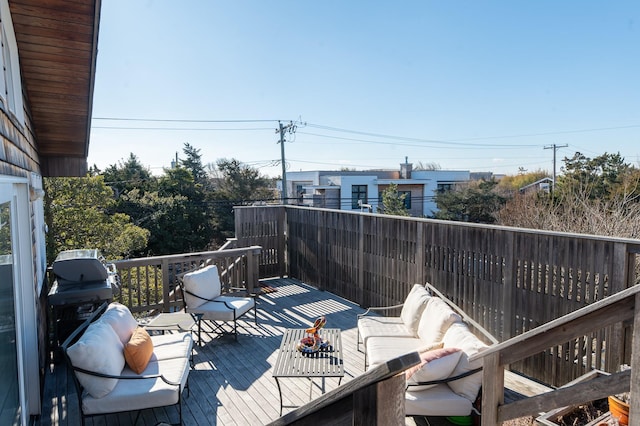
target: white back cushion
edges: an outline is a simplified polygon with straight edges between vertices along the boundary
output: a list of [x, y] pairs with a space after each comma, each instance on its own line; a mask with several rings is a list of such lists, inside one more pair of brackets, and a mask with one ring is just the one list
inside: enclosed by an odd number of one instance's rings
[[[184, 296], [187, 308], [194, 309], [200, 306], [208, 301], [221, 295], [221, 285], [216, 265], [211, 265], [204, 268], [188, 273], [183, 276], [184, 287], [187, 292]], [[194, 295], [200, 296], [195, 297]]]
[[405, 325], [415, 336], [418, 328], [418, 323], [428, 300], [430, 297], [426, 289], [420, 284], [415, 284], [406, 299], [403, 306], [400, 316]]
[[[114, 330], [108, 323], [97, 321], [90, 325], [79, 340], [73, 345], [67, 349], [67, 354], [73, 366], [94, 372], [113, 375], [120, 375], [125, 365], [122, 343]], [[118, 382], [118, 379], [104, 378], [77, 372], [77, 377], [80, 383], [90, 395], [96, 398], [100, 398], [111, 392]]]
[[438, 342], [442, 340], [445, 333], [451, 324], [462, 320], [461, 316], [456, 313], [443, 301], [437, 297], [431, 297], [428, 301], [426, 307], [423, 312], [418, 324], [417, 335], [426, 343]]
[[126, 306], [116, 302], [112, 302], [108, 307], [98, 321], [99, 321], [109, 324], [114, 330], [118, 336], [122, 344], [126, 345], [130, 339], [131, 335], [138, 325], [136, 320]]
[[[443, 337], [444, 347], [451, 347], [460, 348], [463, 353], [451, 376], [455, 376], [482, 366], [483, 360], [479, 359], [470, 364], [468, 357], [485, 350], [488, 346], [472, 333], [469, 329], [466, 324], [458, 322], [451, 325]], [[455, 392], [473, 402], [476, 398], [480, 389], [482, 382], [482, 374], [480, 372], [455, 381], [448, 382], [449, 387]]]

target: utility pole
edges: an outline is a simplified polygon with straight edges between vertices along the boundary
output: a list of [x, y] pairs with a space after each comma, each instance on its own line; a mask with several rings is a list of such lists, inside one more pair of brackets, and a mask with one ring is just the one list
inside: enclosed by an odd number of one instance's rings
[[551, 144], [553, 145], [545, 146], [544, 149], [553, 149], [553, 176], [551, 189], [550, 193], [552, 196], [555, 188], [556, 178], [556, 153], [559, 148], [568, 147], [568, 145], [567, 144], [561, 145]]
[[285, 133], [288, 132], [291, 134], [295, 133], [296, 129], [296, 125], [291, 122], [287, 125], [283, 126], [282, 122], [278, 121], [279, 129], [276, 129], [276, 133], [280, 134], [281, 153], [282, 175], [282, 201], [284, 205], [288, 204], [286, 173], [285, 149], [284, 147], [285, 137]]

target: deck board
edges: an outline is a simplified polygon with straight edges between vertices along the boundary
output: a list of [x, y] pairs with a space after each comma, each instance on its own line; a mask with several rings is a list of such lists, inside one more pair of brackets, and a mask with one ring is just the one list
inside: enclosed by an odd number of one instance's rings
[[[364, 354], [356, 349], [356, 315], [365, 311], [358, 306], [328, 292], [320, 291], [296, 280], [284, 278], [266, 281], [277, 291], [261, 296], [258, 306], [258, 324], [252, 317], [240, 322], [238, 341], [229, 336], [221, 336], [209, 329], [202, 334], [203, 345], [194, 347], [194, 367], [189, 376], [190, 393], [183, 393], [183, 424], [188, 425], [254, 425], [265, 424], [278, 418], [280, 406], [277, 386], [272, 374], [284, 329], [310, 327], [318, 316], [326, 315], [327, 327], [341, 329], [345, 375], [341, 383], [345, 383], [364, 372]], [[62, 364], [56, 364], [46, 373], [41, 418], [35, 423], [44, 426], [80, 425], [79, 410], [72, 380]], [[285, 406], [301, 405], [309, 401], [309, 379], [285, 378], [280, 381]], [[153, 426], [161, 422], [179, 422], [177, 407], [143, 410], [137, 424]], [[136, 417], [136, 413], [125, 413], [88, 418], [87, 425], [131, 425]], [[321, 379], [315, 379], [312, 394], [314, 398], [321, 394]], [[326, 391], [338, 386], [338, 378], [326, 378]], [[406, 425], [424, 424], [408, 417]], [[292, 408], [284, 408], [284, 414]]]

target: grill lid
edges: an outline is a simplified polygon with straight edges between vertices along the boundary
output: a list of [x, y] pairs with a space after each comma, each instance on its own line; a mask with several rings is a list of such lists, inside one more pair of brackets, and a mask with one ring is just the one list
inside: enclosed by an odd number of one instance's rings
[[55, 275], [65, 281], [76, 282], [105, 281], [108, 277], [108, 271], [99, 250], [95, 249], [79, 249], [77, 250], [68, 250], [60, 252], [53, 263], [52, 268]]

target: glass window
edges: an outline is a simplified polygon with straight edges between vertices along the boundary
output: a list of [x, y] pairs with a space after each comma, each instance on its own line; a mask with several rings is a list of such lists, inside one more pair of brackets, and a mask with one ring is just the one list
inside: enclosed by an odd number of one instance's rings
[[447, 191], [449, 191], [453, 189], [455, 184], [451, 183], [438, 183], [437, 186], [437, 192], [439, 193], [443, 193]]
[[352, 185], [352, 209], [360, 209], [359, 201], [364, 204], [367, 204], [367, 185]]

